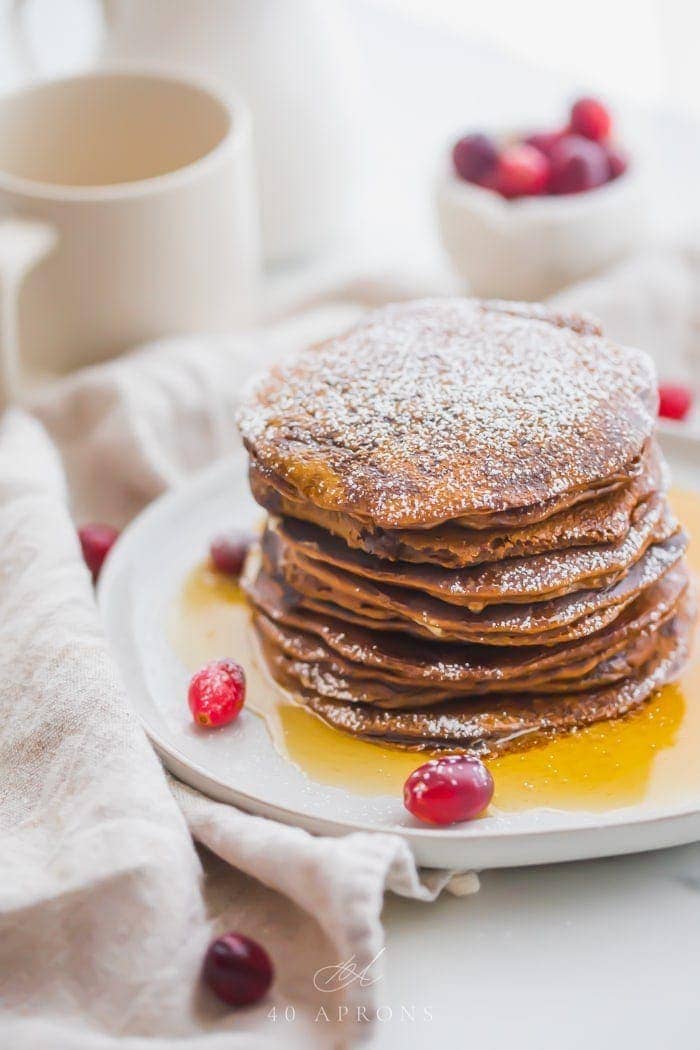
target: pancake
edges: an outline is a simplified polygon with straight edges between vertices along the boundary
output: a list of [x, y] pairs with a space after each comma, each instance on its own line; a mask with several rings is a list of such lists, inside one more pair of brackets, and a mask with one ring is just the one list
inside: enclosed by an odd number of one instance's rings
[[373, 674], [361, 666], [322, 649], [317, 640], [302, 633], [288, 634], [259, 613], [254, 618], [256, 630], [272, 650], [276, 651], [275, 660], [282, 663], [288, 676], [296, 679], [302, 688], [315, 689], [320, 695], [351, 702], [366, 703], [389, 709], [418, 708], [461, 697], [482, 695], [490, 693], [521, 695], [535, 693], [544, 695], [585, 690], [624, 679], [651, 656], [657, 643], [656, 637], [659, 627], [676, 613], [675, 605], [651, 627], [632, 636], [614, 655], [607, 652], [554, 670], [531, 674], [522, 678], [466, 684], [446, 681], [438, 685], [413, 682], [381, 673]]
[[280, 541], [280, 558], [308, 571], [310, 562], [315, 562], [319, 576], [332, 584], [335, 569], [370, 580], [408, 588], [475, 611], [497, 602], [521, 602], [556, 597], [586, 588], [599, 589], [616, 582], [644, 553], [652, 543], [668, 539], [679, 527], [661, 496], [653, 496], [638, 508], [638, 514], [623, 542], [520, 558], [514, 558], [460, 570], [446, 570], [439, 567], [389, 562], [355, 551], [317, 528], [288, 519], [274, 521], [269, 527]]
[[286, 678], [295, 680], [298, 688], [314, 691], [323, 697], [355, 703], [367, 704], [389, 710], [415, 709], [439, 704], [446, 701], [489, 694], [546, 695], [586, 691], [625, 679], [652, 656], [658, 642], [656, 630], [643, 632], [629, 642], [625, 649], [611, 657], [600, 660], [591, 668], [572, 666], [558, 678], [550, 675], [510, 681], [501, 688], [495, 683], [487, 683], [471, 689], [428, 686], [418, 687], [409, 683], [380, 676], [364, 678], [356, 666], [334, 657], [326, 660], [303, 659], [304, 647], [299, 637], [292, 644], [276, 645], [268, 631], [263, 618], [257, 617], [254, 624], [258, 633], [273, 654], [273, 662], [281, 668]]
[[539, 644], [542, 639], [549, 642], [582, 636], [580, 629], [590, 617], [590, 630], [596, 630], [598, 614], [612, 613], [612, 619], [646, 587], [660, 579], [668, 569], [682, 558], [687, 545], [686, 534], [679, 532], [662, 542], [654, 543], [620, 580], [600, 590], [581, 590], [563, 597], [532, 602], [492, 604], [477, 612], [399, 587], [364, 579], [336, 569], [329, 581], [311, 562], [304, 566], [285, 560], [277, 535], [268, 531], [263, 538], [264, 564], [285, 583], [289, 601], [296, 605], [363, 625], [385, 630], [403, 630], [410, 634], [447, 641], [468, 641], [486, 644]]
[[586, 329], [572, 327], [544, 308], [445, 298], [392, 305], [374, 312], [345, 334], [299, 354], [269, 371], [251, 386], [237, 420], [254, 466], [269, 480], [275, 478], [306, 502], [390, 529], [431, 526], [457, 519], [463, 524], [492, 521], [496, 513], [531, 507], [534, 514], [549, 513], [548, 501], [626, 482], [654, 428], [657, 399], [653, 368], [646, 354], [619, 346]]
[[289, 517], [313, 524], [343, 540], [348, 546], [385, 559], [437, 564], [447, 568], [460, 568], [504, 558], [597, 544], [621, 542], [628, 533], [635, 510], [640, 503], [665, 486], [665, 467], [657, 448], [653, 447], [642, 459], [642, 470], [629, 484], [617, 486], [602, 495], [598, 493], [585, 501], [582, 496], [575, 504], [538, 521], [475, 529], [449, 523], [431, 529], [384, 530], [336, 512], [327, 511], [281, 493], [252, 466], [250, 470], [251, 491], [256, 501], [273, 515]]
[[284, 663], [264, 647], [268, 666], [280, 684], [294, 693], [298, 700], [331, 726], [364, 738], [396, 744], [418, 750], [442, 748], [488, 753], [525, 745], [530, 746], [547, 737], [627, 714], [644, 703], [654, 691], [676, 677], [687, 659], [691, 625], [695, 614], [692, 599], [687, 596], [677, 615], [663, 625], [656, 634], [657, 643], [653, 655], [624, 680], [595, 689], [568, 693], [564, 696], [491, 696], [452, 701], [431, 707], [394, 711], [372, 705], [341, 701], [323, 696], [315, 689], [300, 688], [296, 679], [287, 675]]
[[[467, 512], [448, 520], [449, 524], [479, 532], [496, 527], [510, 530], [519, 529], [527, 525], [543, 523], [562, 511], [583, 504], [607, 494], [621, 491], [643, 472], [647, 449], [644, 445], [639, 453], [627, 464], [616, 473], [597, 482], [567, 490], [537, 504], [508, 509], [476, 512]], [[283, 478], [251, 457], [250, 470], [254, 495], [257, 488], [256, 481], [271, 488], [291, 507], [306, 508], [306, 513], [313, 513], [320, 519], [327, 516], [333, 519], [348, 520], [354, 522], [356, 526], [372, 531], [395, 532], [418, 530], [432, 530], [447, 523], [443, 521], [422, 523], [415, 521], [408, 527], [391, 528], [379, 525], [366, 515], [358, 514], [353, 515], [310, 504]], [[292, 510], [292, 516], [301, 516]]]
[[631, 637], [654, 626], [671, 615], [688, 585], [688, 572], [682, 564], [669, 570], [660, 581], [645, 590], [606, 628], [583, 639], [559, 645], [521, 648], [472, 645], [421, 641], [402, 634], [379, 633], [309, 613], [290, 610], [278, 585], [263, 573], [253, 572], [245, 585], [254, 608], [272, 642], [280, 646], [301, 637], [306, 639], [305, 659], [325, 659], [331, 653], [360, 665], [367, 674], [384, 675], [422, 685], [429, 683], [476, 687], [485, 682], [496, 684], [536, 674], [560, 674], [562, 669], [590, 660], [592, 666], [606, 656], [616, 654]]

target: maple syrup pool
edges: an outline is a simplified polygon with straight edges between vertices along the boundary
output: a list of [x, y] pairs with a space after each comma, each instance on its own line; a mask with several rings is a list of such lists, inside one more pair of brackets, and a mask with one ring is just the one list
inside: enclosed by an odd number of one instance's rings
[[[680, 683], [663, 687], [641, 708], [622, 719], [595, 725], [526, 750], [486, 759], [496, 785], [492, 806], [508, 812], [543, 806], [564, 809], [602, 810], [641, 803], [661, 805], [696, 798], [700, 792], [700, 660], [697, 643]], [[184, 583], [172, 610], [169, 628], [171, 641], [187, 668], [193, 671], [209, 660], [229, 655], [243, 662], [248, 681], [246, 708], [264, 718], [275, 748], [316, 782], [345, 787], [357, 794], [400, 794], [405, 779], [412, 770], [432, 756], [430, 752], [410, 752], [361, 740], [327, 726], [317, 716], [292, 701], [269, 677], [256, 651], [245, 600], [236, 582], [213, 571], [207, 563], [194, 568]], [[688, 557], [693, 575], [700, 575], [700, 494], [677, 491], [671, 495], [672, 506], [692, 537]]]

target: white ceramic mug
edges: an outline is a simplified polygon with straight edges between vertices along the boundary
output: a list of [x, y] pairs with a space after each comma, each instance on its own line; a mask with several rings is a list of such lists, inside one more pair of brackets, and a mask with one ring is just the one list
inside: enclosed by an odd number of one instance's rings
[[[23, 280], [18, 303], [17, 336], [23, 367], [32, 373], [56, 373], [109, 357], [152, 337], [198, 331], [228, 331], [256, 320], [259, 270], [259, 239], [249, 114], [240, 99], [231, 103], [199, 84], [173, 76], [111, 72], [43, 82], [0, 99], [0, 218], [11, 216], [8, 244], [0, 244], [0, 258], [11, 286], [29, 267], [28, 258], [54, 247]], [[2, 302], [5, 385], [16, 382], [12, 325], [8, 317], [11, 307], [6, 280]], [[12, 245], [22, 242], [18, 219], [26, 224], [31, 244], [21, 246], [12, 272]], [[37, 247], [37, 229], [46, 231], [44, 245]]]
[[[341, 241], [352, 230], [365, 129], [360, 115], [363, 99], [361, 60], [354, 44], [351, 19], [342, 0], [99, 0], [105, 18], [102, 46], [94, 57], [102, 66], [122, 68], [127, 64], [201, 78], [243, 95], [253, 115], [264, 252], [268, 262], [293, 261], [326, 249]], [[24, 14], [25, 0], [14, 0], [10, 7], [19, 64], [37, 74], [34, 50]]]

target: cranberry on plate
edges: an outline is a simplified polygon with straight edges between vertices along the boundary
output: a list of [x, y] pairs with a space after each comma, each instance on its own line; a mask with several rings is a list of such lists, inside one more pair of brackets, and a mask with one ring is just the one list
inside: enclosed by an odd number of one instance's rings
[[429, 761], [412, 772], [404, 784], [404, 806], [417, 818], [428, 823], [443, 825], [472, 819], [484, 811], [491, 801], [494, 791], [494, 783], [490, 772], [481, 760], [474, 756], [464, 755], [455, 755]]
[[274, 970], [268, 954], [260, 944], [245, 935], [232, 931], [216, 939], [210, 944], [205, 956], [202, 969], [202, 979], [221, 1000], [230, 1006], [245, 1006], [257, 1002], [266, 994], [273, 980]]
[[104, 524], [87, 524], [78, 529], [78, 535], [84, 559], [92, 575], [94, 583], [98, 578], [104, 561], [119, 535], [119, 531], [111, 526]]
[[231, 532], [215, 536], [210, 545], [210, 557], [215, 569], [223, 574], [235, 577], [240, 575], [248, 552], [252, 542], [252, 538], [249, 534], [240, 532]]
[[188, 703], [194, 719], [200, 726], [208, 728], [218, 728], [231, 722], [238, 716], [245, 702], [246, 682], [244, 669], [234, 659], [221, 659], [206, 664], [191, 679], [188, 691]]

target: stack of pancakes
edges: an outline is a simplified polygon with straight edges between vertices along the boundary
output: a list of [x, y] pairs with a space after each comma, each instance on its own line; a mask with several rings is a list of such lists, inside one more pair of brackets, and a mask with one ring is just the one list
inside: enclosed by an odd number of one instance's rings
[[606, 341], [594, 322], [523, 303], [429, 300], [384, 307], [345, 334], [298, 355], [254, 382], [238, 420], [249, 455], [252, 492], [269, 514], [260, 546], [248, 563], [245, 584], [265, 659], [275, 679], [328, 723], [355, 734], [418, 748], [496, 750], [627, 713], [678, 674], [687, 654], [692, 612], [688, 574], [683, 558], [687, 540], [665, 501], [666, 469], [654, 436], [657, 383], [648, 357]]

